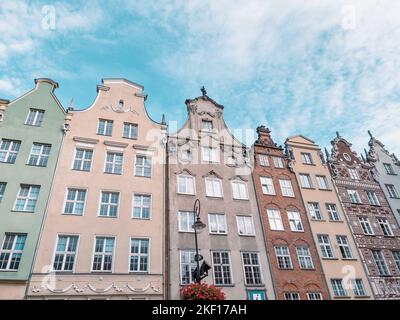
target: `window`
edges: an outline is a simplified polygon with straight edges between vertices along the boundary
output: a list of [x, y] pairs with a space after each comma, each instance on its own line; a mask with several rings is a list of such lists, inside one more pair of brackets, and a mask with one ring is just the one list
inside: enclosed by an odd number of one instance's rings
[[208, 216], [209, 224], [209, 231], [210, 233], [219, 234], [225, 234], [227, 233], [227, 229], [226, 218], [224, 214], [211, 214], [211, 212]]
[[111, 136], [112, 134], [113, 125], [113, 121], [111, 120], [99, 119], [97, 134], [102, 135]]
[[258, 253], [254, 252], [242, 252], [242, 258], [245, 280], [245, 284], [248, 285], [259, 285], [263, 283], [263, 279], [262, 279], [260, 262], [259, 261], [259, 257]]
[[329, 184], [327, 179], [326, 176], [323, 176], [317, 175], [316, 178], [319, 189], [325, 190], [329, 190]]
[[206, 147], [202, 147], [202, 149], [203, 161], [210, 162], [219, 163], [219, 152], [218, 148]]
[[18, 270], [25, 244], [27, 235], [25, 234], [16, 234], [6, 233], [0, 253], [0, 270], [5, 270], [16, 271]]
[[196, 252], [193, 250], [181, 250], [180, 253], [180, 281], [182, 285], [185, 285], [194, 282], [193, 275], [194, 270], [197, 268], [197, 264], [195, 260], [195, 256]]
[[400, 251], [392, 251], [393, 258], [396, 264], [398, 271], [400, 271]]
[[48, 161], [51, 148], [51, 145], [47, 144], [33, 143], [33, 145], [31, 149], [31, 152], [29, 157], [28, 164], [34, 166], [43, 166], [43, 167], [47, 166]]
[[284, 167], [283, 163], [282, 158], [278, 157], [272, 157], [275, 169], [276, 168], [284, 168]]
[[74, 266], [75, 262], [77, 247], [79, 237], [70, 235], [59, 235], [58, 238], [55, 255], [53, 265], [53, 270], [58, 271], [73, 271]]
[[318, 240], [322, 254], [323, 258], [333, 258], [335, 257], [333, 252], [332, 249], [330, 241], [328, 235], [317, 235]]
[[358, 173], [356, 169], [348, 169], [349, 174], [350, 178], [354, 180], [358, 180], [360, 179]]
[[4, 196], [6, 185], [6, 183], [4, 182], [0, 182], [0, 203], [1, 203]]
[[284, 295], [284, 299], [287, 300], [300, 300], [300, 294], [297, 292], [285, 292]]
[[112, 271], [113, 259], [114, 248], [115, 238], [113, 237], [95, 237], [95, 247], [93, 260], [92, 271], [97, 271], [101, 272], [106, 271]]
[[212, 132], [213, 130], [213, 122], [209, 120], [202, 120], [202, 129], [203, 131]]
[[337, 297], [346, 297], [347, 295], [347, 293], [343, 285], [343, 283], [342, 279], [331, 279], [331, 283], [333, 290], [334, 296]]
[[14, 164], [16, 160], [21, 143], [20, 141], [10, 140], [6, 139], [2, 139], [1, 141], [0, 148], [0, 162]]
[[118, 212], [119, 198], [119, 192], [110, 192], [102, 191], [101, 194], [101, 198], [100, 211], [99, 216], [108, 217], [117, 217]]
[[205, 179], [206, 187], [206, 195], [209, 197], [223, 197], [222, 183], [220, 179], [212, 178], [207, 178]]
[[365, 235], [374, 235], [374, 233], [372, 227], [368, 218], [364, 217], [359, 217], [359, 220], [362, 228]]
[[20, 188], [15, 204], [14, 209], [15, 211], [34, 212], [35, 210], [36, 205], [40, 189], [40, 186], [28, 185], [21, 185]]
[[123, 129], [123, 138], [132, 139], [137, 139], [138, 129], [138, 125], [136, 124], [124, 122]]
[[[399, 196], [396, 189], [395, 188], [393, 184], [385, 184], [386, 187], [388, 191], [390, 198], [399, 198]], [[0, 153], [1, 154], [1, 151]], [[0, 157], [1, 159], [1, 156]]]
[[310, 252], [309, 248], [304, 246], [298, 246], [300, 247], [296, 247], [296, 250], [300, 267], [302, 269], [314, 269], [314, 267]]
[[353, 258], [350, 246], [348, 242], [347, 236], [343, 235], [336, 235], [337, 242], [343, 259], [349, 259]]
[[291, 231], [300, 232], [304, 231], [304, 230], [301, 219], [300, 214], [298, 211], [287, 211], [289, 223], [291, 230]]
[[280, 211], [275, 209], [267, 209], [267, 211], [270, 227], [271, 230], [284, 230], [284, 229], [281, 217]]
[[250, 216], [236, 216], [237, 226], [239, 235], [243, 235], [254, 236], [255, 234], [255, 230], [253, 220], [254, 219]]
[[383, 165], [387, 174], [391, 175], [395, 175], [394, 169], [393, 168], [391, 164], [387, 163], [383, 163]]
[[291, 259], [288, 246], [276, 246], [274, 247], [278, 265], [278, 267], [281, 269], [291, 269], [293, 268]]
[[363, 297], [367, 296], [367, 295], [362, 279], [353, 279], [351, 280], [352, 284], [352, 288], [355, 296], [358, 297]]
[[213, 273], [214, 277], [214, 281], [216, 285], [229, 285], [233, 283], [232, 278], [231, 268], [230, 253], [226, 251], [213, 251], [212, 254]]
[[189, 194], [194, 195], [195, 193], [195, 178], [191, 176], [185, 175], [179, 175], [177, 176], [178, 182], [178, 188], [177, 192], [183, 194]]
[[309, 202], [308, 205], [308, 207], [311, 219], [314, 220], [323, 220], [323, 216], [321, 211], [320, 208], [319, 203], [315, 202]]
[[131, 239], [130, 254], [130, 272], [148, 272], [149, 263], [148, 259], [149, 253], [149, 240], [147, 239]]
[[137, 155], [136, 157], [135, 170], [135, 174], [136, 176], [147, 177], [151, 177], [152, 167], [152, 161], [151, 157], [149, 157], [142, 155]]
[[194, 213], [191, 211], [179, 211], [178, 214], [178, 228], [179, 232], [194, 232], [194, 230], [192, 227], [194, 223]]
[[291, 182], [290, 180], [283, 179], [279, 179], [280, 186], [281, 190], [283, 196], [288, 197], [294, 197], [294, 193]]
[[65, 204], [63, 213], [65, 214], [69, 214], [82, 215], [84, 212], [86, 193], [87, 191], [84, 189], [68, 188], [67, 191], [67, 196]]
[[372, 250], [373, 257], [376, 265], [378, 269], [378, 271], [381, 276], [385, 276], [390, 274], [382, 251], [380, 250]]
[[232, 185], [233, 199], [248, 200], [248, 195], [247, 184], [244, 182], [236, 181], [232, 181], [231, 184]]
[[269, 166], [269, 160], [267, 155], [259, 155], [259, 161], [261, 166]]
[[122, 153], [108, 152], [107, 151], [106, 157], [105, 168], [104, 172], [106, 173], [117, 174], [122, 174], [123, 155]]
[[378, 218], [377, 220], [380, 227], [382, 231], [384, 236], [393, 236], [393, 233], [389, 223], [386, 218]]
[[312, 157], [310, 153], [301, 153], [301, 157], [303, 165], [304, 164], [309, 164], [309, 165], [313, 164], [313, 162]]
[[331, 221], [340, 221], [340, 218], [339, 213], [335, 204], [330, 203], [326, 203], [326, 209], [328, 213], [329, 219]]
[[36, 126], [40, 127], [42, 125], [45, 111], [43, 110], [35, 109], [31, 108], [28, 114], [28, 116], [25, 122], [26, 125]]
[[371, 191], [366, 191], [367, 197], [370, 204], [373, 205], [379, 206], [380, 204], [377, 196], [375, 192]]
[[347, 192], [349, 196], [351, 202], [353, 203], [360, 204], [361, 202], [360, 196], [359, 195], [357, 191], [355, 190], [347, 190]]
[[93, 150], [89, 149], [87, 149], [77, 148], [75, 152], [75, 157], [73, 165], [73, 170], [86, 171], [90, 171], [91, 169], [92, 160], [93, 154]]
[[140, 219], [150, 219], [152, 201], [151, 200], [151, 195], [139, 194], [134, 194], [133, 201], [133, 218]]
[[262, 185], [262, 190], [263, 194], [271, 195], [275, 195], [276, 194], [275, 191], [272, 178], [262, 177], [260, 177], [261, 187]]
[[307, 294], [308, 300], [323, 300], [322, 295], [320, 292], [308, 292]]
[[311, 178], [309, 174], [299, 174], [301, 186], [304, 188], [312, 188], [312, 183]]

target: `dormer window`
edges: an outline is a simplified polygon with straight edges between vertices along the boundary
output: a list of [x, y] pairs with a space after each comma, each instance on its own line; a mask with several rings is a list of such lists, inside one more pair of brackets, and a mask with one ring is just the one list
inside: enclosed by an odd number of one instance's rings
[[208, 132], [212, 132], [213, 130], [213, 122], [209, 120], [202, 120], [202, 130]]

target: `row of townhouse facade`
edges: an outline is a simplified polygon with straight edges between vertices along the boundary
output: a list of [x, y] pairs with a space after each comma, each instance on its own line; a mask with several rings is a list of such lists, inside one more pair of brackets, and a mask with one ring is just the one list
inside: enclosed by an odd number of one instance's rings
[[103, 79], [93, 104], [85, 109], [63, 108], [54, 93], [59, 84], [49, 79], [35, 79], [35, 88], [12, 102], [0, 99], [0, 299], [179, 299], [181, 287], [193, 282], [195, 269], [194, 204], [197, 198], [201, 202], [200, 217], [206, 227], [198, 235], [199, 252], [211, 269], [203, 281], [222, 288], [228, 299], [274, 299], [297, 300], [354, 299], [400, 299], [400, 177], [400, 162], [370, 133], [369, 149], [360, 157], [351, 148], [351, 144], [339, 135], [332, 141], [332, 151], [324, 154], [315, 142], [301, 135], [290, 137], [279, 147], [265, 126], [257, 127], [257, 139], [250, 148], [231, 133], [224, 120], [224, 107], [209, 97], [203, 87], [201, 96], [186, 100], [187, 120], [177, 132], [169, 132], [164, 115], [160, 123], [150, 119], [145, 106], [146, 96], [143, 86], [125, 79]]

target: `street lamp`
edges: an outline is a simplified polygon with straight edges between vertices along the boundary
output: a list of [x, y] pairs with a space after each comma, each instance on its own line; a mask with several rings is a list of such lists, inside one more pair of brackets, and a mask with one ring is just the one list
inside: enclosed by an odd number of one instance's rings
[[207, 226], [200, 220], [200, 200], [196, 198], [194, 205], [193, 213], [194, 215], [194, 222], [192, 226], [193, 230], [194, 228], [195, 240], [196, 254], [194, 258], [196, 262], [197, 267], [196, 272], [197, 270], [195, 279], [196, 283], [200, 283], [201, 278], [200, 271], [200, 261], [204, 259], [203, 258], [200, 254], [199, 256], [198, 242], [197, 233], [199, 232]]

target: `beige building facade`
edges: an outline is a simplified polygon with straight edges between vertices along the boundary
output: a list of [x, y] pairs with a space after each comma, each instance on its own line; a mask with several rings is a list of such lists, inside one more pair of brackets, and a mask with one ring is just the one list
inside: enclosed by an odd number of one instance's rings
[[296, 175], [305, 207], [309, 215], [309, 219], [315, 243], [317, 247], [326, 281], [332, 299], [373, 299], [373, 294], [351, 231], [334, 186], [329, 169], [319, 147], [314, 141], [299, 135], [287, 139], [285, 143], [288, 155], [291, 160], [291, 165]]
[[56, 173], [34, 266], [27, 293], [28, 299], [163, 299], [164, 251], [164, 169], [166, 124], [153, 121], [148, 115], [145, 106], [146, 96], [141, 85], [122, 79], [103, 79], [102, 84], [97, 87], [97, 97], [89, 108], [82, 110], [68, 109], [69, 122]]

